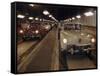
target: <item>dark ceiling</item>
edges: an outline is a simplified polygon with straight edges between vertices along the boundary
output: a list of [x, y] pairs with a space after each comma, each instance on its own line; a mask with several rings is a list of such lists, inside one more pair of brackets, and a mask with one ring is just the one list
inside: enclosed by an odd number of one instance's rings
[[50, 13], [51, 14], [58, 20], [60, 20], [58, 21], [62, 20], [75, 16], [79, 14], [84, 14], [82, 13], [86, 12], [90, 10], [93, 11], [97, 8], [95, 7], [82, 6], [78, 6], [66, 5], [62, 5], [48, 4], [41, 4], [35, 3], [34, 5], [36, 6], [32, 7], [28, 5], [31, 3], [26, 3], [20, 2], [22, 3], [18, 2], [16, 5], [17, 10], [17, 14], [23, 14], [27, 16], [31, 16], [36, 17], [47, 19], [52, 19], [47, 16], [43, 15], [42, 11], [43, 13], [43, 10], [48, 10]]

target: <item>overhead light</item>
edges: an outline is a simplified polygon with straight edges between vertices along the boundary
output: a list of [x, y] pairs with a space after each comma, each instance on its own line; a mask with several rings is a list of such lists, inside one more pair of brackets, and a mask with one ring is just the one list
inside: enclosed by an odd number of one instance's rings
[[23, 32], [23, 30], [21, 30], [18, 32], [22, 34]]
[[79, 15], [77, 15], [76, 18], [78, 18], [78, 19], [82, 17]]
[[33, 20], [33, 17], [30, 17], [27, 19], [32, 20]]
[[91, 12], [87, 12], [83, 14], [86, 16], [92, 16], [93, 14], [93, 12], [89, 11]]
[[40, 32], [37, 30], [34, 32], [37, 34]]
[[49, 17], [52, 17], [52, 15], [49, 15]]
[[75, 20], [75, 17], [72, 17], [72, 20]]
[[29, 6], [34, 7], [34, 4], [29, 4]]
[[65, 44], [67, 43], [67, 39], [64, 38], [63, 41], [64, 45]]
[[46, 10], [44, 10], [43, 13], [45, 15], [49, 15], [49, 12]]
[[40, 19], [36, 17], [35, 20], [39, 20]]
[[22, 18], [22, 20], [25, 16], [20, 14], [16, 16], [18, 17], [16, 18]]

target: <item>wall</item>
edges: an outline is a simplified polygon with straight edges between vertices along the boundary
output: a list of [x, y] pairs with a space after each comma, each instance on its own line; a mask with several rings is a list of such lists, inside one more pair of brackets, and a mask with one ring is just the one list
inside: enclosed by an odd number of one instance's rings
[[92, 26], [96, 27], [96, 10], [92, 16], [87, 16], [81, 15], [81, 18], [79, 19], [75, 18], [75, 20], [67, 21], [64, 22], [70, 24], [72, 23], [73, 25], [74, 23], [79, 24], [90, 26]]

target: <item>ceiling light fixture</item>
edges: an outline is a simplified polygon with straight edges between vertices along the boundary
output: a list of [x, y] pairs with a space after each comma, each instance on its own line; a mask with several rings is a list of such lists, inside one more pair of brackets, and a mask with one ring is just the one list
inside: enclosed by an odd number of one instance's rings
[[79, 15], [77, 15], [76, 18], [78, 18], [78, 19], [82, 17]]
[[33, 20], [33, 17], [30, 17], [27, 19], [32, 20]]
[[45, 15], [49, 15], [49, 12], [46, 10], [44, 10], [43, 13]]
[[87, 12], [83, 14], [86, 16], [92, 16], [93, 14], [93, 12], [89, 11], [91, 12]]
[[75, 20], [75, 17], [72, 17], [72, 20]]
[[16, 18], [22, 18], [22, 20], [25, 16], [20, 14], [16, 16], [18, 17]]
[[34, 4], [29, 4], [29, 6], [34, 7]]

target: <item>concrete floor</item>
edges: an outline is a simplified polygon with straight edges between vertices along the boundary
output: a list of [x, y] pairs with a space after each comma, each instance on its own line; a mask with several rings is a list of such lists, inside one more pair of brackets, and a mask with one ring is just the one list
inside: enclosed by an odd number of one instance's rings
[[88, 67], [88, 69], [92, 68], [96, 68], [96, 67], [93, 62], [94, 61], [90, 60], [87, 56], [68, 56], [67, 59], [67, 63], [69, 71], [71, 69], [87, 69]]
[[[18, 66], [18, 72], [31, 72], [44, 71], [59, 70], [63, 69], [58, 67], [63, 65], [61, 63], [60, 65], [59, 56], [59, 49], [58, 44], [59, 44], [58, 40], [57, 36], [58, 38], [58, 33], [57, 28], [53, 28], [44, 38], [42, 41], [40, 41], [38, 45], [35, 45], [37, 46], [33, 49], [32, 50], [27, 56], [25, 56], [21, 64], [19, 65]], [[81, 69], [92, 68], [96, 68], [96, 67], [90, 59], [86, 56], [79, 56], [71, 55], [66, 57], [68, 58], [65, 61], [67, 62], [66, 67], [67, 65], [67, 69], [65, 70], [76, 69]], [[82, 30], [81, 32], [79, 31], [61, 31], [61, 48], [65, 47], [64, 46], [63, 44], [63, 40], [64, 38], [68, 39], [68, 44], [70, 44], [77, 43], [78, 45], [78, 38], [80, 38], [81, 37], [83, 41], [81, 42], [84, 43], [90, 43], [90, 39], [92, 35], [91, 34], [90, 38], [85, 37], [87, 36], [87, 32]], [[18, 46], [18, 49], [19, 55], [22, 55], [25, 51], [30, 46], [34, 44], [33, 42], [26, 42], [28, 43], [24, 43], [23, 45]], [[81, 33], [84, 33], [84, 35], [82, 38]]]
[[57, 42], [58, 44], [57, 39], [57, 28], [53, 28], [44, 38], [41, 42], [40, 40], [40, 43], [37, 45], [36, 46], [28, 56], [27, 58], [26, 56], [22, 62], [22, 65], [19, 66], [18, 71], [19, 72], [30, 72], [45, 71], [49, 71], [53, 69], [54, 71], [54, 69], [59, 67], [58, 62], [59, 58], [57, 54], [58, 54], [60, 53], [56, 51], [58, 51]]

